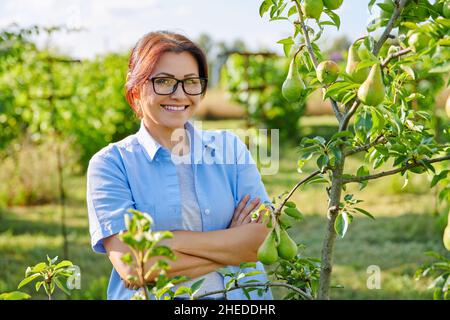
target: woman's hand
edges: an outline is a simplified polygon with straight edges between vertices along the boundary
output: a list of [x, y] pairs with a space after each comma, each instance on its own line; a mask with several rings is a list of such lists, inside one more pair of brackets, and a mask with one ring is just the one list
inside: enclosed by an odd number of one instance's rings
[[231, 228], [250, 223], [261, 223], [262, 221], [263, 214], [260, 214], [256, 220], [252, 220], [252, 212], [257, 209], [260, 204], [261, 200], [258, 198], [253, 199], [247, 206], [250, 197], [247, 193], [240, 202], [236, 208], [234, 212], [232, 220], [229, 226]]

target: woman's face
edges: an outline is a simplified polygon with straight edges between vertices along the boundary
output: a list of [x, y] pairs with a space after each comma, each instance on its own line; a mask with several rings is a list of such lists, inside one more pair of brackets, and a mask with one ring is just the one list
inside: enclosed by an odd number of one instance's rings
[[[169, 95], [158, 95], [154, 90], [151, 79], [143, 85], [139, 95], [140, 104], [144, 121], [148, 127], [163, 126], [171, 129], [182, 128], [197, 108], [201, 100], [202, 95], [188, 95], [183, 91], [181, 82], [179, 83], [175, 92]], [[199, 67], [194, 57], [188, 52], [175, 53], [173, 52], [167, 52], [162, 55], [158, 61], [153, 72], [149, 78], [156, 77], [172, 77], [181, 80], [194, 77], [199, 77]], [[185, 107], [181, 110], [169, 110], [170, 107], [179, 107]]]

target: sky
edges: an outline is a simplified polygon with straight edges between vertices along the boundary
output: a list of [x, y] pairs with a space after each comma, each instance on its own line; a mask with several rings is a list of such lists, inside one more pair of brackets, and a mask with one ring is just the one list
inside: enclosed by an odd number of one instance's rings
[[[52, 42], [63, 52], [77, 58], [91, 58], [96, 55], [111, 51], [120, 52], [128, 51], [143, 34], [157, 30], [167, 30], [179, 32], [194, 40], [202, 33], [208, 33], [215, 42], [220, 41], [231, 42], [240, 37], [252, 50], [267, 49], [282, 54], [282, 46], [275, 42], [292, 34], [292, 25], [286, 21], [270, 21], [267, 13], [262, 19], [259, 15], [260, 0], [0, 0], [0, 28], [16, 22], [21, 26], [40, 25], [64, 25], [70, 27], [82, 27], [83, 31], [72, 33], [61, 33], [55, 36]], [[322, 40], [324, 46], [337, 36], [344, 34], [354, 39], [366, 34], [365, 27], [369, 18], [367, 7], [368, 0], [344, 0], [342, 7], [336, 11], [341, 17], [341, 26], [338, 32], [335, 27], [326, 26]]]

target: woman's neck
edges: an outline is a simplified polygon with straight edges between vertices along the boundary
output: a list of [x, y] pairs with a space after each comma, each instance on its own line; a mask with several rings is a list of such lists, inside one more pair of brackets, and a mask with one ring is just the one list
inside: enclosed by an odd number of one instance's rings
[[[171, 151], [175, 148], [177, 150], [174, 150], [178, 155], [183, 155], [189, 152], [189, 141], [184, 126], [179, 128], [171, 128], [152, 123], [152, 125], [147, 125], [144, 119], [144, 125], [146, 129], [155, 140], [161, 145], [167, 149]], [[180, 149], [184, 149], [183, 150], [182, 154], [180, 154]]]

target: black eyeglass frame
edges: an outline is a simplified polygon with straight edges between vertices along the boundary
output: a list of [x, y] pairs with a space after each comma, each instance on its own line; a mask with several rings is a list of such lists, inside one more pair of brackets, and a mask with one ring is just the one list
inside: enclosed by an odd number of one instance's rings
[[[202, 94], [206, 91], [208, 80], [208, 78], [202, 77], [194, 77], [188, 78], [181, 80], [171, 77], [164, 76], [166, 77], [154, 77], [147, 79], [152, 82], [153, 89], [156, 94], [161, 95], [170, 95], [176, 92], [179, 83], [181, 83], [183, 92], [188, 95], [193, 96], [201, 95]], [[164, 94], [158, 93], [155, 87], [155, 80], [157, 80], [158, 79], [171, 79], [176, 80], [176, 82], [173, 87], [172, 92]], [[201, 82], [202, 86], [202, 90], [200, 93], [196, 94], [191, 94], [186, 92], [184, 85], [184, 81], [186, 80], [190, 80], [193, 79], [198, 79], [204, 83]]]

